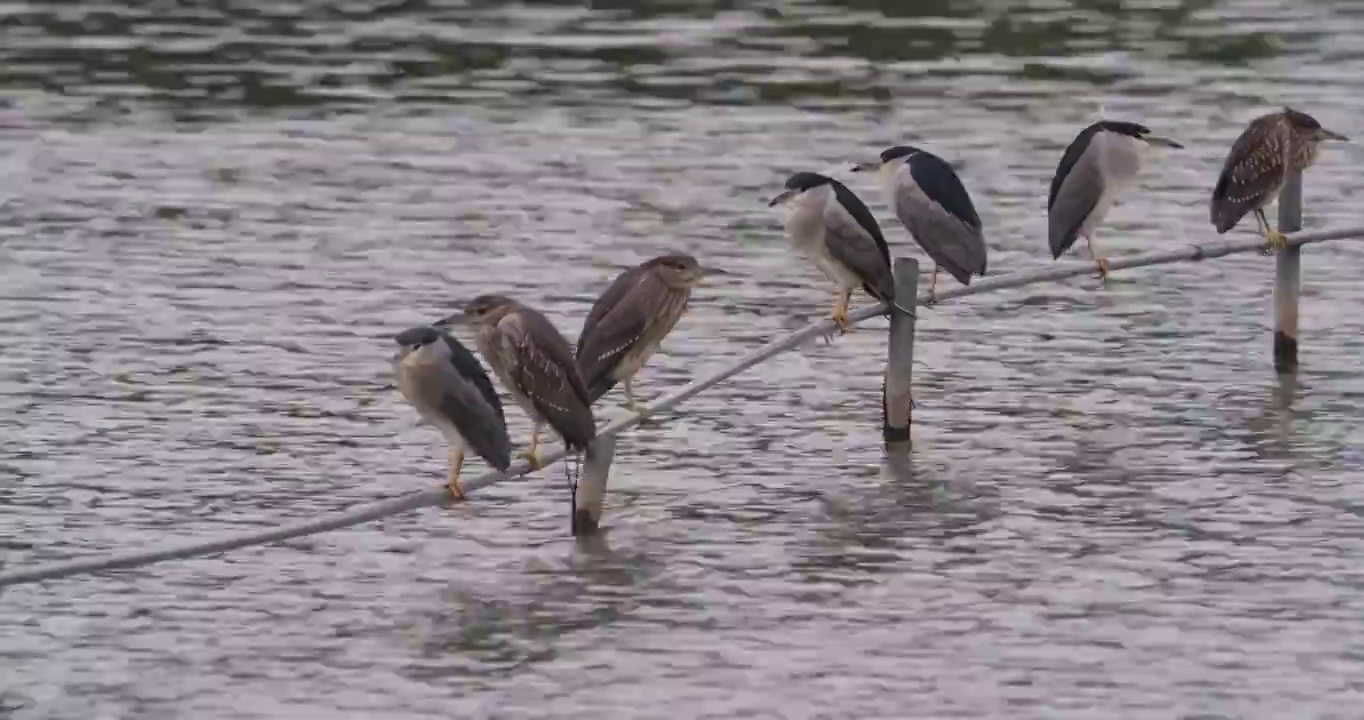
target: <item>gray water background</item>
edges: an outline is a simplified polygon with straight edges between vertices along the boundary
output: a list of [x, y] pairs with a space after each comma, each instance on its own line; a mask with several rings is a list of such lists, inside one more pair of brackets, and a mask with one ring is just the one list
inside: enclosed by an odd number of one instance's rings
[[[505, 291], [542, 309], [569, 337], [616, 271], [661, 251], [684, 250], [728, 271], [707, 284], [638, 385], [647, 394], [675, 388], [826, 312], [833, 295], [817, 271], [789, 253], [767, 201], [794, 170], [827, 171], [847, 180], [880, 218], [896, 254], [921, 256], [868, 181], [845, 170], [893, 143], [917, 143], [953, 161], [982, 211], [993, 273], [1046, 266], [1045, 185], [1073, 133], [1100, 114], [1142, 121], [1188, 145], [1160, 157], [1110, 218], [1103, 249], [1131, 253], [1211, 239], [1205, 202], [1229, 143], [1251, 117], [1290, 102], [1342, 133], [1364, 139], [1364, 6], [1351, 2], [596, 2], [357, 3], [10, 3], [0, 6], [0, 551], [6, 569], [79, 555], [126, 550], [305, 519], [440, 482], [444, 447], [391, 389], [392, 333], [451, 311], [479, 291]], [[1364, 714], [1364, 456], [1360, 248], [1342, 241], [1305, 252], [1301, 373], [1276, 379], [1268, 356], [1272, 259], [1250, 255], [983, 295], [922, 312], [917, 350], [915, 451], [888, 463], [878, 437], [885, 320], [762, 365], [619, 442], [604, 543], [578, 546], [567, 537], [562, 469], [502, 484], [457, 509], [425, 511], [276, 546], [0, 592], [0, 716], [16, 718], [1357, 718]], [[1306, 180], [1307, 228], [1358, 224], [1360, 146], [1330, 145]], [[509, 406], [514, 443], [526, 442], [526, 418]]]

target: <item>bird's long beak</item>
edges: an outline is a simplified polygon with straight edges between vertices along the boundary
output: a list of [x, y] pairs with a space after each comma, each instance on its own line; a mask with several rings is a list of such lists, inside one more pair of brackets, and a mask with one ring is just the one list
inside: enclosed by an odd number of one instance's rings
[[1183, 149], [1184, 145], [1170, 138], [1148, 134], [1143, 137], [1150, 144], [1155, 145], [1159, 145], [1177, 149]]
[[786, 190], [774, 197], [768, 204], [769, 207], [773, 207], [785, 202], [795, 193], [791, 190]]
[[1323, 128], [1321, 132], [1328, 139], [1330, 139], [1345, 142], [1350, 142], [1349, 138], [1338, 133]]
[[878, 161], [873, 161], [869, 162], [864, 162], [853, 165], [851, 169], [852, 172], [874, 172], [880, 169], [882, 165], [882, 163]]
[[714, 276], [715, 275], [724, 274], [725, 271], [717, 267], [709, 266], [699, 266], [698, 269], [699, 273], [702, 278]]

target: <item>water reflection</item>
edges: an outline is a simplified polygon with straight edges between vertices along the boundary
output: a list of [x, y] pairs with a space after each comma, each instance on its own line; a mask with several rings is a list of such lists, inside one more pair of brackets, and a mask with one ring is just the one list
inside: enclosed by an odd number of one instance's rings
[[1002, 511], [995, 500], [981, 494], [978, 488], [960, 478], [954, 478], [910, 453], [889, 452], [873, 484], [850, 489], [836, 488], [822, 496], [820, 504], [827, 516], [813, 521], [813, 533], [799, 548], [791, 567], [812, 582], [835, 582], [854, 585], [874, 581], [877, 576], [897, 570], [902, 562], [914, 562], [909, 552], [924, 545], [947, 546], [956, 540], [979, 534]]
[[566, 563], [549, 565], [537, 562], [518, 580], [510, 576], [492, 588], [475, 593], [464, 579], [451, 585], [439, 596], [440, 606], [426, 609], [420, 622], [420, 663], [408, 668], [410, 678], [440, 682], [464, 675], [500, 676], [532, 664], [550, 661], [559, 656], [559, 647], [569, 636], [606, 627], [627, 618], [646, 597], [661, 590], [654, 581], [665, 566], [646, 551], [617, 553], [608, 542], [609, 529], [596, 537], [579, 539]]

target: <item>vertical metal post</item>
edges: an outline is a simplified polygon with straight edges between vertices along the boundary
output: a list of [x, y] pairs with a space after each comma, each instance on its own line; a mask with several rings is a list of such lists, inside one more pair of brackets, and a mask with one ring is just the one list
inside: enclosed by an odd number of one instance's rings
[[[1278, 373], [1290, 373], [1296, 371], [1298, 364], [1298, 330], [1301, 246], [1295, 246], [1280, 251], [1276, 258], [1276, 275], [1274, 293], [1275, 323], [1273, 342], [1274, 367]], [[1297, 171], [1290, 171], [1280, 191], [1278, 202], [1278, 231], [1285, 234], [1299, 231], [1302, 227], [1302, 173]]]
[[594, 534], [598, 530], [602, 518], [604, 499], [610, 468], [614, 455], [615, 437], [602, 436], [593, 441], [591, 451], [584, 453], [581, 475], [578, 482], [572, 512], [570, 529], [574, 536]]
[[[915, 316], [892, 306], [889, 316], [890, 320], [888, 350], [888, 358], [883, 385], [883, 438], [886, 445], [909, 443], [912, 414], [912, 373], [915, 327]], [[908, 310], [916, 312], [919, 264], [914, 258], [895, 258], [893, 269], [896, 304]]]

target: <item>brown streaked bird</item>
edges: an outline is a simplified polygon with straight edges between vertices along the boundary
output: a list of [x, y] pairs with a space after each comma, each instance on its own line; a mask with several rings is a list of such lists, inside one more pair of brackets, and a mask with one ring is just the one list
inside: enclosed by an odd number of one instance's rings
[[547, 424], [563, 438], [566, 449], [587, 451], [596, 433], [590, 398], [567, 341], [543, 314], [510, 298], [494, 294], [485, 294], [475, 298], [466, 305], [461, 316], [446, 317], [438, 325], [458, 324], [462, 320], [473, 324], [478, 328], [477, 347], [504, 386], [531, 419], [534, 426], [528, 449], [521, 454], [535, 470], [542, 466], [537, 453], [541, 431]]
[[700, 282], [705, 273], [693, 255], [669, 254], [653, 258], [620, 274], [594, 304], [584, 324], [576, 347], [576, 360], [591, 401], [596, 402], [620, 381], [623, 385], [627, 408], [637, 411], [638, 405], [632, 386], [633, 379], [686, 311], [692, 289]]
[[475, 356], [453, 337], [432, 327], [421, 326], [405, 330], [393, 338], [400, 348], [394, 357], [399, 391], [426, 421], [438, 429], [447, 440], [449, 463], [447, 485], [452, 495], [460, 499], [465, 497], [458, 480], [464, 462], [466, 448], [471, 449], [493, 468], [505, 472], [510, 464], [510, 446], [501, 403], [490, 379]]
[[1349, 141], [1346, 137], [1322, 127], [1316, 118], [1286, 106], [1282, 111], [1261, 116], [1251, 121], [1234, 143], [1228, 154], [1213, 193], [1210, 208], [1210, 219], [1219, 234], [1223, 234], [1238, 224], [1247, 212], [1253, 212], [1270, 249], [1284, 249], [1287, 241], [1282, 234], [1272, 229], [1263, 209], [1276, 198], [1290, 171], [1304, 171], [1315, 162], [1321, 141], [1330, 140]]

